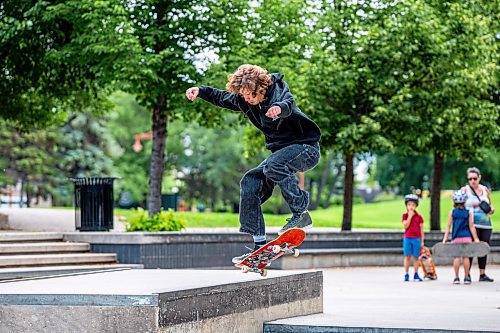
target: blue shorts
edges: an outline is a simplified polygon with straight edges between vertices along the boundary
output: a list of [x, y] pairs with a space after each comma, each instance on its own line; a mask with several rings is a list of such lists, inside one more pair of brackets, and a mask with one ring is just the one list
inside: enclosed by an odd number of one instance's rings
[[404, 256], [408, 256], [410, 255], [418, 258], [420, 254], [421, 240], [421, 238], [406, 238], [406, 236], [403, 240], [403, 252]]

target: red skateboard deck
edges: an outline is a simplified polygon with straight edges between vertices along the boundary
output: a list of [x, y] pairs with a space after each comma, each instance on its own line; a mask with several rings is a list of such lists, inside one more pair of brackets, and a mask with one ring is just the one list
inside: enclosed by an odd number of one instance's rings
[[420, 252], [419, 261], [420, 259], [420, 264], [424, 273], [424, 278], [430, 279], [431, 280], [435, 280], [437, 279], [437, 275], [435, 265], [433, 261], [431, 253], [427, 247], [423, 246], [422, 245]]
[[262, 277], [267, 275], [267, 271], [265, 268], [273, 261], [286, 254], [293, 254], [295, 257], [299, 255], [299, 251], [295, 248], [302, 243], [306, 235], [304, 230], [296, 228], [293, 228], [286, 231], [277, 238], [269, 242], [257, 250], [248, 255], [244, 260], [234, 266], [241, 268], [242, 272], [251, 272], [260, 273]]

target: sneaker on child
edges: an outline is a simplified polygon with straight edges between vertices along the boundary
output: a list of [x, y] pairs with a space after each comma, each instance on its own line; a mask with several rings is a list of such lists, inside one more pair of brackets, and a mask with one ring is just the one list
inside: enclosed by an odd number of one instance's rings
[[413, 281], [418, 282], [422, 282], [422, 280], [418, 274], [419, 273], [415, 273], [413, 279]]
[[404, 279], [405, 282], [408, 282], [409, 280], [409, 274], [407, 274], [409, 273], [405, 274]]
[[460, 284], [460, 280], [457, 276], [453, 281], [453, 284]]

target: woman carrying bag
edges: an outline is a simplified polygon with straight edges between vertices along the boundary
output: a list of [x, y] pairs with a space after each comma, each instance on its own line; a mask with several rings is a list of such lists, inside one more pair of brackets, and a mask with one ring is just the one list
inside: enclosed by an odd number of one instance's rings
[[[461, 189], [467, 193], [467, 199], [465, 205], [465, 207], [473, 212], [474, 223], [479, 239], [489, 244], [492, 233], [491, 215], [494, 213], [494, 209], [492, 205], [488, 188], [485, 186], [480, 184], [481, 176], [479, 169], [472, 167], [467, 170], [468, 185], [467, 185]], [[486, 275], [486, 268], [487, 256], [482, 257], [478, 257], [478, 264], [480, 271], [479, 281], [486, 282], [493, 282], [494, 280]], [[470, 258], [470, 264], [472, 265], [473, 258]]]

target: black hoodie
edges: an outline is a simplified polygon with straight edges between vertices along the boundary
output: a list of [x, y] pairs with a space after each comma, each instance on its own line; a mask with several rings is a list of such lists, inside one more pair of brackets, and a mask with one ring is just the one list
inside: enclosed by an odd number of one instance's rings
[[[320, 139], [321, 135], [319, 127], [298, 108], [286, 82], [283, 79], [283, 74], [272, 74], [272, 83], [268, 88], [265, 94], [263, 102], [256, 105], [248, 104], [241, 95], [232, 93], [207, 86], [200, 86], [199, 97], [217, 106], [235, 111], [242, 111], [248, 118], [265, 136], [265, 140], [266, 148], [273, 152], [290, 145], [295, 144], [300, 144], [317, 145]], [[265, 114], [271, 106], [280, 106], [281, 112], [278, 120], [273, 120], [265, 115]]]

